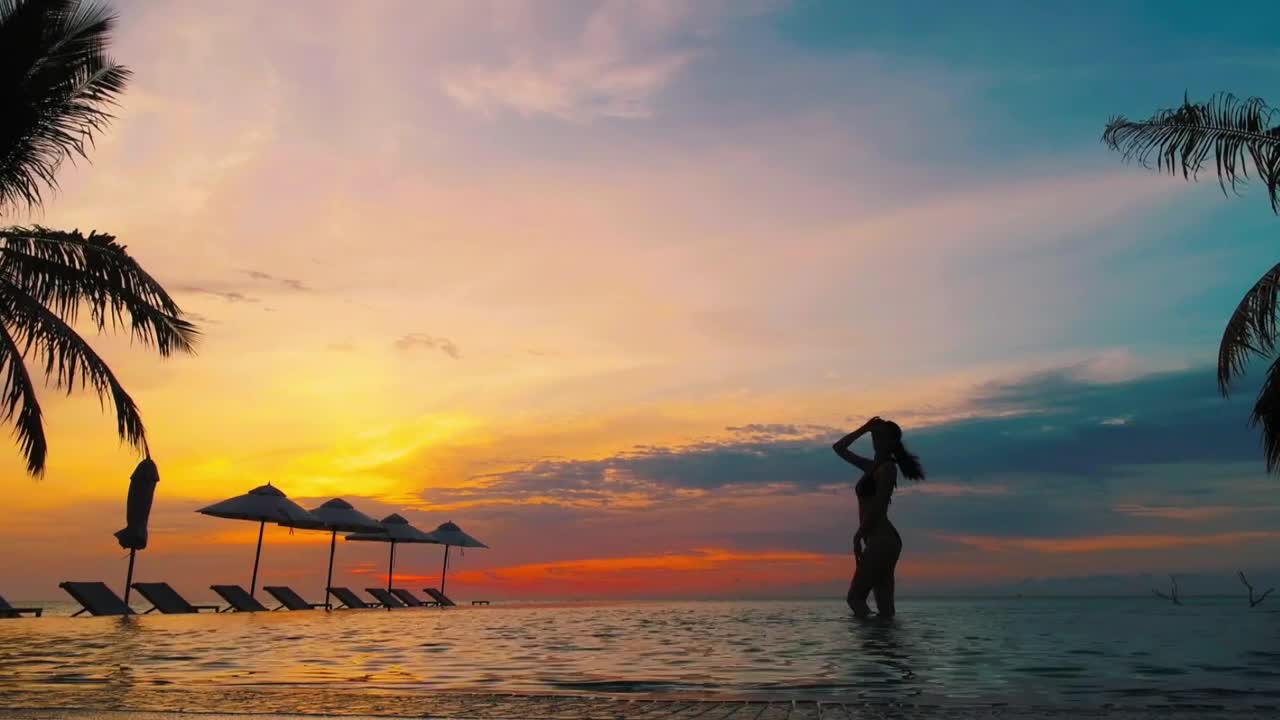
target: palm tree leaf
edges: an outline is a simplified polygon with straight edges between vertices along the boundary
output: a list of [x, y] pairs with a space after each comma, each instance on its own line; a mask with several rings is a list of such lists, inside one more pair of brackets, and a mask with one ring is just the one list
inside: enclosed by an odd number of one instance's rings
[[1201, 105], [1185, 100], [1180, 108], [1163, 110], [1144, 121], [1131, 121], [1121, 116], [1113, 117], [1106, 126], [1102, 139], [1111, 149], [1121, 152], [1126, 160], [1136, 161], [1147, 167], [1192, 179], [1196, 178], [1212, 156], [1222, 191], [1235, 190], [1250, 177], [1250, 166], [1266, 186], [1273, 211], [1280, 212], [1280, 126], [1276, 122], [1277, 111], [1258, 98], [1240, 99], [1230, 94], [1217, 94]]
[[69, 322], [75, 322], [81, 304], [87, 305], [97, 329], [102, 330], [109, 324], [114, 328], [129, 326], [133, 337], [147, 346], [155, 346], [163, 357], [176, 352], [192, 353], [198, 332], [194, 325], [183, 318], [181, 310], [160, 284], [141, 267], [112, 236], [93, 232], [85, 238], [79, 231], [67, 232], [37, 227], [0, 229], [0, 276]]
[[23, 353], [4, 325], [0, 322], [0, 416], [7, 422], [13, 421], [19, 445], [26, 459], [28, 474], [38, 477], [43, 475], [47, 452], [47, 444], [42, 422], [42, 412], [37, 399], [33, 382], [23, 360]]
[[21, 205], [39, 206], [44, 188], [57, 188], [56, 173], [64, 159], [86, 156], [87, 147], [112, 118], [108, 110], [125, 88], [131, 73], [106, 55], [116, 16], [103, 6], [74, 0], [9, 0], [0, 4], [0, 97], [5, 97], [4, 112], [0, 113], [0, 210]]
[[1277, 359], [1270, 367], [1255, 404], [1250, 420], [1252, 426], [1261, 428], [1262, 441], [1267, 472], [1273, 471], [1280, 463], [1280, 359]]
[[1231, 382], [1244, 373], [1251, 356], [1269, 356], [1275, 351], [1277, 335], [1277, 303], [1280, 299], [1280, 264], [1277, 264], [1259, 279], [1255, 285], [1247, 292], [1232, 315], [1224, 331], [1219, 350], [1217, 377], [1220, 393], [1228, 395]]
[[0, 315], [25, 357], [32, 354], [42, 358], [46, 377], [58, 388], [71, 392], [77, 387], [92, 386], [101, 401], [110, 397], [115, 409], [120, 438], [141, 449], [146, 449], [145, 430], [137, 406], [106, 363], [74, 330], [57, 315], [10, 283], [0, 280]]

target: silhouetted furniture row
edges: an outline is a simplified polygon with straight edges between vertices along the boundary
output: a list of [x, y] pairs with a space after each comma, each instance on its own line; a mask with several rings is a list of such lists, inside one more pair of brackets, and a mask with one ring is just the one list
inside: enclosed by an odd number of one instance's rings
[[[166, 583], [139, 583], [130, 586], [153, 606], [143, 614], [159, 611], [163, 614], [189, 614], [205, 610], [220, 612], [263, 612], [269, 609], [238, 585], [214, 585], [209, 587], [227, 603], [226, 609], [216, 605], [196, 605], [189, 602]], [[455, 606], [453, 601], [433, 587], [424, 590], [433, 600], [422, 600], [406, 589], [365, 588], [377, 602], [366, 602], [346, 587], [330, 587], [327, 592], [346, 609], [428, 607]], [[82, 606], [74, 615], [87, 613], [97, 616], [137, 614], [118, 595], [102, 582], [63, 582], [59, 586]], [[274, 610], [286, 609], [296, 611], [327, 607], [326, 603], [310, 603], [288, 586], [264, 586], [263, 590], [272, 596], [279, 604]], [[0, 617], [14, 617], [23, 612], [41, 615], [40, 608], [13, 608], [0, 597]], [[473, 601], [472, 605], [479, 604], [489, 605], [488, 601]]]

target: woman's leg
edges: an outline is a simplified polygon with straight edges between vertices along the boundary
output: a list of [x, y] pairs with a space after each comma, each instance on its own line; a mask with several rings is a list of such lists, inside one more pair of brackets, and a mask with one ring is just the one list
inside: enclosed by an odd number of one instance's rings
[[867, 600], [872, 590], [875, 578], [872, 569], [872, 564], [869, 560], [865, 551], [861, 558], [857, 558], [855, 573], [852, 579], [846, 599], [848, 604], [856, 617], [864, 618], [870, 615], [870, 609]]
[[887, 538], [882, 541], [883, 552], [881, 556], [883, 560], [883, 570], [873, 588], [878, 615], [884, 618], [892, 618], [896, 613], [894, 597], [895, 591], [895, 574], [896, 566], [903, 546], [899, 537]]

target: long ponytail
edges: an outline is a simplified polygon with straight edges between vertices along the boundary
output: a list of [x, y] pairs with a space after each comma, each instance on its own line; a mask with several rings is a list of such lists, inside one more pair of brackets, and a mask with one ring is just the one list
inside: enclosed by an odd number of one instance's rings
[[892, 453], [892, 456], [904, 476], [913, 481], [922, 481], [926, 479], [925, 475], [925, 471], [920, 461], [919, 457], [908, 451], [900, 438], [898, 444]]

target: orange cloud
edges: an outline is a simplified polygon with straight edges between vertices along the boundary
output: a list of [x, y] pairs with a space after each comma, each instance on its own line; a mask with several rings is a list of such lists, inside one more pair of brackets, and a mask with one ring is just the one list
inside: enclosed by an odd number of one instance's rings
[[[448, 576], [448, 588], [464, 587], [467, 594], [485, 593], [500, 597], [543, 598], [600, 597], [826, 596], [835, 598], [843, 594], [854, 569], [852, 554], [826, 554], [796, 551], [739, 551], [721, 548], [700, 548], [682, 552], [568, 560], [472, 570], [453, 569]], [[900, 581], [927, 582], [1018, 577], [1006, 564], [951, 558], [905, 558], [897, 570]], [[396, 571], [396, 586], [438, 586], [439, 574]], [[385, 565], [364, 563], [348, 569], [352, 575], [375, 577], [380, 585], [387, 581]]]
[[1160, 550], [1185, 547], [1240, 544], [1251, 541], [1280, 538], [1280, 532], [1270, 531], [1245, 531], [1203, 535], [1161, 534], [1137, 535], [1107, 535], [1092, 537], [1068, 538], [1029, 538], [938, 534], [940, 539], [972, 547], [989, 552], [1026, 551], [1048, 554], [1067, 554], [1133, 550]]
[[[685, 595], [700, 595], [730, 592], [785, 594], [789, 591], [822, 587], [829, 591], [848, 581], [853, 565], [851, 556], [791, 551], [746, 552], [719, 548], [700, 548], [680, 553], [553, 561], [479, 570], [461, 570], [449, 573], [449, 583], [465, 584], [470, 589], [484, 588], [522, 597]], [[438, 575], [396, 573], [396, 584], [437, 583]], [[365, 566], [353, 569], [352, 573], [377, 576], [385, 583], [386, 571]]]
[[[258, 540], [258, 525], [244, 522], [244, 528], [228, 529], [188, 538], [185, 543], [181, 535], [166, 537], [166, 542], [172, 546], [179, 546], [183, 544], [198, 545], [220, 544], [231, 545], [255, 545]], [[327, 532], [299, 530], [289, 533], [288, 542], [309, 545], [329, 545], [331, 535]], [[273, 541], [278, 540], [279, 531], [274, 528], [268, 530], [270, 534], [265, 536]]]

